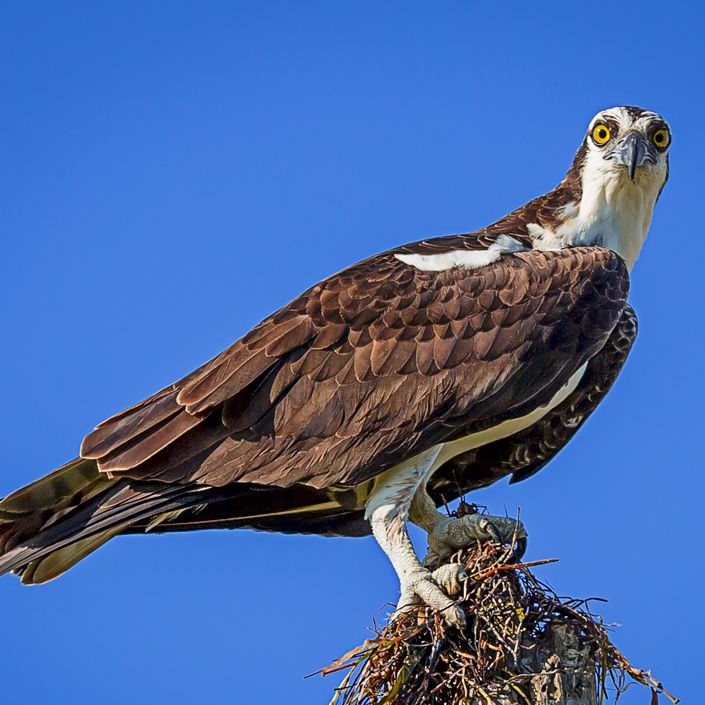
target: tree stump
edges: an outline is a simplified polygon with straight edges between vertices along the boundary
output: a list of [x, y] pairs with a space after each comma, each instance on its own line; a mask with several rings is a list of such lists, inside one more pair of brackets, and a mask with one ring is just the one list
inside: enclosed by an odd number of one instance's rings
[[[537, 643], [535, 649], [525, 654], [522, 668], [528, 673], [537, 673], [530, 680], [530, 701], [536, 705], [595, 705], [598, 701], [594, 650], [578, 626], [569, 623], [549, 625], [542, 643]], [[516, 699], [507, 702], [520, 702]]]

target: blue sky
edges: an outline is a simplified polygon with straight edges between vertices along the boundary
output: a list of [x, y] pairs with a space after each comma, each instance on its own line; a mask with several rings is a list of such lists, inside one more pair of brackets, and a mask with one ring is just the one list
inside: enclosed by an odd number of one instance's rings
[[[538, 571], [562, 594], [607, 597], [604, 617], [620, 624], [614, 640], [638, 664], [650, 668], [687, 702], [702, 692], [691, 663], [702, 649], [701, 564], [703, 343], [702, 314], [703, 221], [703, 11], [688, 3], [640, 3], [308, 2], [52, 2], [0, 3], [0, 228], [3, 244], [0, 272], [3, 386], [1, 495], [75, 456], [82, 436], [96, 423], [190, 371], [309, 285], [352, 262], [406, 241], [481, 227], [560, 181], [593, 113], [614, 104], [638, 104], [663, 113], [674, 130], [670, 178], [655, 212], [651, 233], [633, 276], [631, 299], [640, 316], [641, 334], [617, 386], [568, 448], [536, 478], [513, 487], [502, 483], [476, 496], [496, 512], [521, 510], [530, 532], [529, 559], [560, 556], [561, 562]], [[394, 573], [373, 540], [278, 536], [241, 531], [117, 539], [53, 584], [29, 590], [10, 577], [0, 580], [0, 610], [6, 643], [0, 668], [4, 701], [117, 704], [326, 702], [336, 680], [301, 679], [362, 640], [373, 615], [397, 594]], [[644, 703], [648, 695], [632, 691], [623, 702]]]

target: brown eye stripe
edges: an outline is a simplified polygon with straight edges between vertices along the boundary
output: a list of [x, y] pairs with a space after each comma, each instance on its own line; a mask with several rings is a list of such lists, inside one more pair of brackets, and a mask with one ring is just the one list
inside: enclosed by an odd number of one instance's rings
[[619, 123], [612, 119], [608, 118], [603, 121], [610, 131], [612, 138], [616, 137], [619, 131]]

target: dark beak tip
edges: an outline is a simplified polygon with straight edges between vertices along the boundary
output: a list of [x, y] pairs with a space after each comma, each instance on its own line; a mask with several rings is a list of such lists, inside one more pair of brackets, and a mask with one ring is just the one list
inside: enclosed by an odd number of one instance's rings
[[631, 182], [635, 180], [638, 167], [647, 162], [656, 162], [650, 151], [648, 142], [640, 132], [632, 131], [626, 135], [617, 147], [610, 153], [609, 158], [613, 158], [626, 167]]

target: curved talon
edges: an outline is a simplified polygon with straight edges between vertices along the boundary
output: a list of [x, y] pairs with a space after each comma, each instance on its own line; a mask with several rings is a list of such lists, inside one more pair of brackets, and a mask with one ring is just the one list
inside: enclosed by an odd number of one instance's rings
[[440, 610], [441, 614], [446, 620], [450, 626], [454, 626], [461, 630], [466, 627], [466, 619], [465, 614], [461, 608], [457, 604], [453, 604]]
[[510, 562], [515, 563], [520, 563], [526, 551], [527, 545], [527, 536], [517, 538], [514, 545], [514, 549], [512, 553]]
[[502, 535], [496, 525], [488, 520], [485, 529], [487, 533], [491, 535], [492, 539], [499, 544], [504, 544], [509, 542], [513, 543], [513, 549], [507, 559], [507, 563], [519, 563], [525, 553], [527, 546], [527, 536], [515, 536], [508, 540]]

